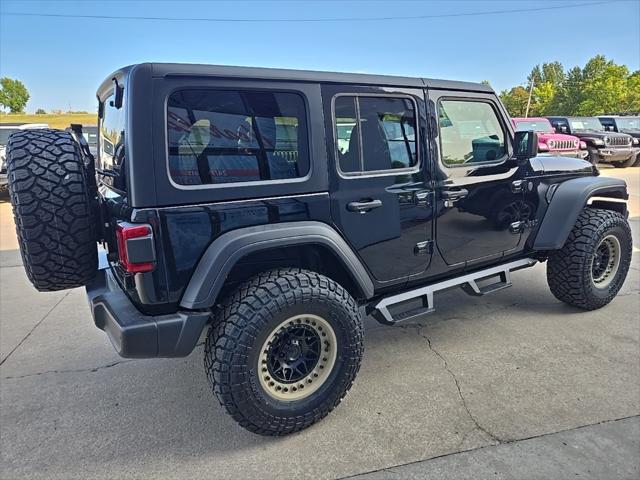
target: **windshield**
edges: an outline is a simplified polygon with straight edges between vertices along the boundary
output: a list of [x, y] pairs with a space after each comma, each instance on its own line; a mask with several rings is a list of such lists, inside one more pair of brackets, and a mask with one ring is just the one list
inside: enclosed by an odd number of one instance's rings
[[529, 121], [516, 121], [516, 131], [532, 131], [543, 133], [553, 133], [554, 131], [549, 121], [547, 120], [533, 120]]
[[20, 130], [18, 129], [0, 129], [0, 145], [6, 145], [8, 142], [9, 136], [13, 133], [14, 133]]
[[604, 127], [597, 118], [585, 117], [575, 118], [569, 119], [570, 125], [572, 131], [604, 131]]
[[625, 130], [640, 130], [640, 117], [625, 117], [621, 118], [616, 118], [616, 122], [618, 126], [618, 129]]

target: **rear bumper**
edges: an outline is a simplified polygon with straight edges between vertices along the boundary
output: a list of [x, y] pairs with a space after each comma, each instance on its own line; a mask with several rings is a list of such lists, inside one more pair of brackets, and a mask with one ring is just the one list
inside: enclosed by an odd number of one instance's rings
[[100, 269], [93, 282], [85, 288], [96, 327], [106, 332], [118, 354], [124, 357], [139, 358], [166, 357], [181, 357], [189, 355], [197, 343], [210, 315], [210, 312], [196, 312], [184, 311], [168, 315], [148, 316], [139, 312], [119, 286], [110, 269]]

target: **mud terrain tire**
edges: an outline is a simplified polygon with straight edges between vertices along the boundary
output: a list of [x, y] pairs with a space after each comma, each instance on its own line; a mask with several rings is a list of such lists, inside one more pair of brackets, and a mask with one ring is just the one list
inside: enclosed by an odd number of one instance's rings
[[18, 239], [24, 266], [30, 281], [38, 291], [54, 291], [84, 286], [92, 280], [97, 271], [96, 217], [94, 207], [97, 196], [94, 183], [89, 177], [94, 171], [84, 165], [80, 147], [68, 132], [56, 130], [43, 129], [39, 130], [26, 130], [12, 135], [7, 146], [7, 168], [10, 198], [12, 205]]
[[[359, 369], [363, 351], [363, 327], [357, 304], [350, 294], [336, 282], [315, 272], [295, 268], [271, 270], [257, 275], [242, 285], [218, 306], [206, 340], [204, 362], [207, 376], [220, 403], [241, 426], [254, 433], [271, 436], [280, 436], [301, 430], [322, 419], [339, 404], [350, 388]], [[278, 372], [272, 368], [272, 363], [285, 356], [278, 346], [287, 341], [285, 347], [298, 346], [298, 339], [314, 335], [315, 328], [320, 347], [317, 363], [305, 370], [306, 375], [280, 380]], [[308, 332], [289, 340], [286, 336], [295, 329]], [[292, 377], [298, 367], [289, 367]], [[280, 361], [287, 362], [294, 357], [289, 357]]]
[[553, 295], [561, 301], [585, 310], [595, 310], [608, 304], [616, 296], [623, 284], [630, 266], [632, 250], [632, 238], [629, 224], [621, 214], [613, 211], [599, 209], [585, 208], [579, 216], [563, 248], [554, 252], [549, 256], [547, 264], [547, 280]]

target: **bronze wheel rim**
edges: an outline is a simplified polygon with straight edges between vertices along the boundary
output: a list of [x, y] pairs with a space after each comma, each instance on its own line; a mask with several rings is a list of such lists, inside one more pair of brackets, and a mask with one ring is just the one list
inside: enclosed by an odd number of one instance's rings
[[264, 391], [272, 398], [282, 401], [293, 401], [305, 398], [317, 391], [327, 380], [335, 364], [337, 356], [337, 340], [334, 330], [326, 320], [316, 315], [304, 314], [290, 317], [278, 325], [268, 336], [261, 349], [258, 361], [259, 382]]
[[613, 235], [607, 235], [600, 243], [597, 247], [592, 260], [591, 271], [592, 280], [595, 286], [599, 288], [605, 288], [609, 286], [615, 277], [620, 265], [621, 249], [619, 240]]

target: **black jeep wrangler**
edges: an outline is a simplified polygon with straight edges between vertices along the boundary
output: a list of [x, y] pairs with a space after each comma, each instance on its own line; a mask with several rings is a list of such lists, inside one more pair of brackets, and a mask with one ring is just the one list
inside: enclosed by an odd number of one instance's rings
[[536, 157], [537, 140], [535, 132], [514, 132], [510, 119], [494, 92], [486, 85], [418, 78], [179, 64], [139, 64], [114, 72], [99, 88], [99, 148], [95, 162], [78, 126], [68, 132], [52, 130], [24, 131], [10, 137], [8, 159], [11, 196], [23, 260], [29, 279], [38, 290], [47, 291], [85, 286], [96, 326], [105, 331], [119, 354], [128, 357], [177, 357], [189, 355], [208, 326], [203, 356], [206, 372], [217, 398], [243, 427], [260, 434], [281, 435], [300, 430], [323, 418], [340, 402], [354, 381], [363, 353], [363, 317], [368, 314], [388, 325], [420, 317], [434, 309], [434, 293], [460, 285], [470, 295], [482, 295], [511, 286], [511, 272], [546, 261], [550, 290], [560, 300], [587, 311], [603, 307], [616, 296], [629, 270], [632, 244], [626, 209], [627, 190], [624, 181], [601, 177], [590, 163], [574, 158]]
[[632, 136], [625, 133], [608, 132], [597, 117], [547, 117], [558, 133], [564, 133], [576, 136], [587, 144], [588, 154], [587, 160], [596, 165], [600, 162], [608, 163], [618, 168], [630, 167], [635, 163], [637, 154], [640, 150], [638, 143]]
[[[633, 137], [633, 147], [640, 147], [640, 116], [635, 116], [627, 115], [623, 116], [613, 115], [603, 116], [598, 117], [601, 123], [606, 131], [624, 133]], [[636, 152], [636, 160], [632, 166], [640, 166], [640, 148], [638, 148], [638, 152]]]

